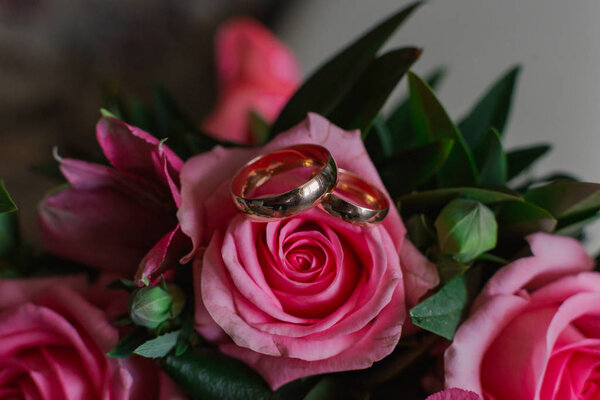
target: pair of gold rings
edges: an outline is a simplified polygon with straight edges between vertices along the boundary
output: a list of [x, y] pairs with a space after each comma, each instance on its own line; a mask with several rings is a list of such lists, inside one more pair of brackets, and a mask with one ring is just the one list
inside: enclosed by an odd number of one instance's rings
[[[354, 224], [367, 225], [379, 223], [386, 217], [389, 207], [387, 197], [378, 189], [353, 173], [339, 168], [328, 150], [322, 146], [313, 144], [304, 144], [282, 148], [256, 158], [250, 161], [237, 172], [232, 179], [230, 189], [233, 200], [237, 208], [254, 220], [267, 221], [289, 218], [313, 207], [317, 206], [335, 217]], [[301, 170], [309, 173], [309, 177], [300, 179], [304, 182], [286, 192], [264, 195], [252, 194], [275, 178], [285, 182], [287, 179], [285, 174]]]

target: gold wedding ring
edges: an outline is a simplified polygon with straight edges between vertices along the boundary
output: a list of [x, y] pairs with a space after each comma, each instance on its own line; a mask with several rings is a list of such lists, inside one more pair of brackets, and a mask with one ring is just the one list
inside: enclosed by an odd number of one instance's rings
[[330, 214], [347, 222], [359, 225], [367, 225], [379, 223], [384, 219], [388, 212], [389, 208], [389, 202], [386, 196], [378, 189], [353, 173], [342, 169], [338, 169], [338, 182], [333, 192], [326, 194], [321, 200], [320, 207]]
[[[282, 219], [296, 215], [312, 207], [335, 187], [337, 179], [337, 168], [334, 160], [328, 150], [322, 146], [311, 144], [304, 144], [282, 148], [253, 159], [240, 169], [232, 179], [230, 189], [233, 201], [238, 209], [254, 220], [267, 221]], [[313, 170], [309, 179], [298, 187], [283, 193], [263, 196], [249, 197], [250, 193], [278, 175], [298, 168], [312, 168]]]

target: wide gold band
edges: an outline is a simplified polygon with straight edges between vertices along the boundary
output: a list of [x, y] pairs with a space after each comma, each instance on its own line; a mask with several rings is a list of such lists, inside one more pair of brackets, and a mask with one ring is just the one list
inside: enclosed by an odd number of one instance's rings
[[[249, 162], [236, 173], [232, 180], [230, 189], [233, 200], [238, 209], [253, 219], [263, 221], [277, 220], [290, 217], [311, 208], [335, 187], [337, 179], [337, 168], [335, 162], [327, 149], [321, 146], [312, 144], [305, 144], [282, 148], [256, 158]], [[310, 167], [317, 167], [308, 181], [293, 189], [279, 194], [249, 198], [248, 193], [264, 184], [276, 175], [298, 168], [307, 168]]]
[[386, 196], [378, 189], [353, 173], [342, 169], [338, 169], [338, 182], [333, 192], [326, 194], [321, 200], [320, 207], [330, 214], [347, 222], [360, 225], [367, 225], [379, 223], [384, 219], [388, 212], [389, 208], [389, 202]]

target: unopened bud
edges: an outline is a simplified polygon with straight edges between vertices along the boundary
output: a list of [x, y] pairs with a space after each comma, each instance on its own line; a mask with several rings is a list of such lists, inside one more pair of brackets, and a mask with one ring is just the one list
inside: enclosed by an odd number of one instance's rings
[[160, 286], [144, 287], [139, 289], [134, 292], [131, 302], [130, 309], [130, 315], [133, 322], [138, 325], [153, 329], [157, 328], [160, 324], [169, 319], [174, 318], [181, 312], [185, 304], [185, 295], [176, 285], [170, 284], [165, 287]]

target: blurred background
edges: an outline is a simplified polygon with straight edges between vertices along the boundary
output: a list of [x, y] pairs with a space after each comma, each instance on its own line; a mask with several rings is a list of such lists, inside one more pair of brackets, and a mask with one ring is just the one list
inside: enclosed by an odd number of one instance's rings
[[[254, 0], [61, 0], [0, 0], [0, 176], [20, 207], [27, 238], [35, 241], [35, 204], [55, 183], [34, 173], [32, 167], [50, 162], [52, 147], [57, 145], [62, 155], [100, 157], [94, 138], [94, 127], [105, 94], [117, 89], [131, 96], [148, 99], [156, 82], [161, 82], [189, 112], [199, 120], [208, 113], [215, 99], [212, 38], [217, 25], [232, 15], [245, 14], [256, 17], [272, 29], [297, 55], [305, 76], [330, 55], [376, 22], [408, 3], [403, 0], [308, 0], [298, 1]], [[448, 66], [448, 75], [438, 90], [440, 98], [453, 117], [459, 118], [494, 79], [516, 63], [523, 65], [515, 103], [506, 133], [508, 148], [536, 142], [551, 142], [555, 150], [536, 166], [538, 171], [572, 170], [580, 179], [600, 182], [600, 85], [597, 81], [600, 50], [597, 42], [600, 37], [600, 2], [593, 0], [570, 2], [557, 0], [526, 0], [483, 1], [479, 0], [439, 0], [430, 2], [413, 16], [390, 42], [390, 46], [409, 44], [424, 47], [424, 53], [414, 69], [420, 74], [441, 65]], [[600, 235], [593, 234], [592, 248], [597, 249]], [[396, 97], [406, 90], [402, 82]]]

